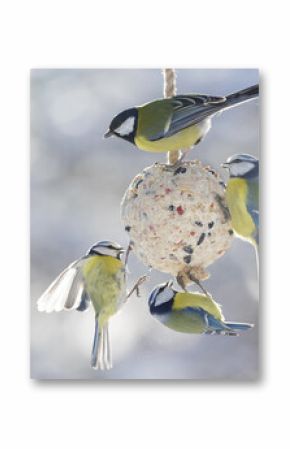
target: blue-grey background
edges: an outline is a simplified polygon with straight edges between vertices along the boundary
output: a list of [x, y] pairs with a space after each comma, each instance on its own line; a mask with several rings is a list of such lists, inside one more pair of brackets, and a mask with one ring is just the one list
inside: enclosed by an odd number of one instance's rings
[[[37, 313], [36, 300], [48, 285], [64, 267], [84, 253], [91, 244], [98, 240], [113, 239], [126, 246], [127, 238], [120, 221], [119, 212], [120, 201], [131, 179], [145, 167], [159, 160], [164, 161], [166, 156], [138, 151], [128, 143], [119, 139], [101, 139], [113, 115], [124, 109], [163, 96], [163, 81], [160, 69], [36, 69], [31, 71], [31, 351], [31, 377], [39, 379], [172, 379], [253, 380], [257, 378], [259, 366], [258, 339], [258, 288], [254, 251], [249, 244], [236, 239], [228, 253], [209, 268], [211, 275], [205, 286], [222, 305], [227, 320], [255, 322], [256, 328], [240, 337], [196, 336], [176, 333], [164, 327], [149, 315], [146, 298], [154, 285], [169, 278], [166, 274], [153, 272], [150, 280], [142, 290], [142, 298], [133, 297], [111, 321], [111, 337], [113, 349], [114, 367], [110, 372], [96, 372], [89, 367], [94, 317], [92, 309], [85, 313], [67, 312], [49, 314]], [[220, 163], [233, 153], [246, 152], [258, 157], [259, 135], [259, 108], [257, 100], [226, 112], [214, 119], [212, 130], [203, 141], [190, 155], [219, 170]], [[214, 70], [180, 69], [176, 71], [178, 93], [196, 92], [222, 95], [258, 83], [258, 71], [253, 69]], [[133, 255], [130, 266], [130, 283], [146, 270]]]

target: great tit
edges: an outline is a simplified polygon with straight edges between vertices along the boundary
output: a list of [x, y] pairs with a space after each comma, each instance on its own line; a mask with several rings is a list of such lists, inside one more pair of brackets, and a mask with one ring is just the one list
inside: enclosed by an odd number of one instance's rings
[[254, 247], [256, 251], [257, 263], [257, 269], [258, 267], [259, 226], [259, 161], [253, 156], [246, 154], [238, 154], [230, 157], [221, 165], [229, 171], [229, 179], [226, 186], [226, 201], [230, 212], [233, 229], [237, 236], [250, 242]]
[[192, 94], [178, 95], [168, 99], [159, 99], [137, 107], [131, 108], [120, 113], [114, 117], [104, 137], [116, 136], [126, 140], [137, 146], [141, 150], [152, 152], [166, 152], [187, 149], [194, 146], [200, 142], [207, 133], [211, 127], [211, 118], [217, 113], [253, 99], [257, 97], [259, 93], [259, 86], [255, 85], [224, 97], [213, 96], [200, 94]]
[[232, 335], [237, 336], [240, 331], [244, 331], [253, 327], [252, 324], [232, 322], [225, 321], [220, 305], [218, 304], [208, 295], [201, 294], [197, 292], [192, 293], [186, 292], [178, 292], [172, 288], [172, 281], [156, 286], [151, 293], [148, 301], [150, 313], [165, 326], [178, 332], [200, 334]]
[[126, 271], [124, 263], [119, 259], [124, 250], [119, 244], [109, 241], [100, 241], [92, 246], [85, 255], [68, 266], [54, 281], [37, 301], [38, 310], [42, 312], [47, 312], [67, 310], [73, 310], [82, 311], [86, 310], [91, 302], [95, 312], [95, 331], [91, 359], [91, 365], [93, 368], [108, 369], [112, 367], [112, 362], [109, 335], [108, 321], [121, 307], [124, 303], [126, 299]]

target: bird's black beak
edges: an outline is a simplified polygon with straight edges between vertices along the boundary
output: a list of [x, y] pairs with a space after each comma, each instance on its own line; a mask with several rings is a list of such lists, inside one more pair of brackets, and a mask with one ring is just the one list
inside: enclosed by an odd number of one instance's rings
[[114, 135], [114, 134], [110, 129], [108, 130], [107, 131], [104, 135], [103, 137], [106, 138], [110, 137]]
[[220, 166], [225, 169], [229, 169], [230, 164], [226, 162], [225, 162], [220, 165]]

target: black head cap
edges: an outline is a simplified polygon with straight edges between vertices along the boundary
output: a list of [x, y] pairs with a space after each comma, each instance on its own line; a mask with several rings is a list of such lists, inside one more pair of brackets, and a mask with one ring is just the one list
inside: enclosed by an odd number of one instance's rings
[[121, 138], [126, 140], [134, 144], [134, 140], [137, 128], [138, 114], [137, 108], [131, 108], [120, 113], [114, 117], [109, 127], [109, 130], [105, 133], [104, 137], [106, 138], [114, 135]]

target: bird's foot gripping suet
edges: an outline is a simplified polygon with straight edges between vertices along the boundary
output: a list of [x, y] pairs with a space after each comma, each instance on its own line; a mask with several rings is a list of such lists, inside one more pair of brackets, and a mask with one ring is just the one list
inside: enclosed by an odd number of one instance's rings
[[207, 291], [202, 285], [200, 281], [198, 279], [193, 273], [189, 271], [190, 272], [186, 273], [186, 278], [182, 272], [177, 275], [176, 280], [179, 286], [186, 292], [188, 291], [187, 288], [186, 283], [188, 283], [188, 279], [196, 284], [201, 290], [205, 295], [211, 297], [211, 296]]
[[92, 351], [91, 360], [91, 367], [97, 370], [108, 370], [112, 368], [112, 357], [110, 344], [109, 331], [108, 323], [104, 324], [102, 328], [100, 329], [97, 316], [95, 322], [95, 331]]
[[184, 274], [184, 273], [180, 272], [182, 273], [178, 273], [177, 277], [176, 275], [176, 280], [179, 286], [186, 292], [187, 292], [186, 280]]
[[202, 285], [198, 279], [190, 272], [189, 275], [190, 280], [192, 280], [201, 290], [205, 295], [210, 297], [211, 296], [207, 291]]

